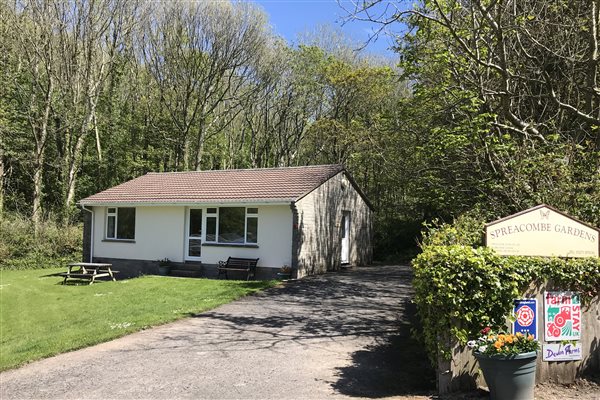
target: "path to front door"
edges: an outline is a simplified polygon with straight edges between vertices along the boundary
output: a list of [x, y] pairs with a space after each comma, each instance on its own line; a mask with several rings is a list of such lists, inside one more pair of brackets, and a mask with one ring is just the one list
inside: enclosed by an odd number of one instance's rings
[[407, 316], [410, 312], [410, 268], [388, 266], [362, 268], [289, 282], [285, 287], [274, 288], [188, 319], [134, 334], [117, 340], [37, 362], [19, 369], [0, 374], [0, 399], [27, 398], [135, 398], [154, 399], [173, 398], [216, 399], [295, 399], [379, 398], [434, 392], [433, 373], [428, 367], [427, 357], [409, 336]]

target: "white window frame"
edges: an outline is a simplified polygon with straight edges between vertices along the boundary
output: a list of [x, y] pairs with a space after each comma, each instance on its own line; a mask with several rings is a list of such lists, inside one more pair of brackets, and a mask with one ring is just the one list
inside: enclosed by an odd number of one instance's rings
[[[258, 215], [259, 215], [258, 211], [258, 207], [246, 207], [245, 214], [245, 225], [244, 240], [244, 244], [258, 244]], [[251, 218], [256, 218], [257, 230], [256, 238], [256, 242], [249, 242], [247, 241], [248, 233], [248, 219]], [[249, 214], [248, 209], [251, 209], [249, 208], [257, 209], [256, 213]]]
[[[218, 243], [219, 219], [219, 207], [207, 207], [203, 217], [204, 221], [204, 226], [205, 228], [203, 232], [204, 239], [204, 243], [212, 243], [210, 244]], [[215, 240], [211, 241], [206, 238], [206, 236], [208, 233], [208, 218], [215, 218], [216, 221], [215, 226]], [[208, 210], [211, 209], [216, 209], [216, 213], [209, 213]]]
[[[118, 208], [130, 208], [134, 209], [134, 213], [137, 214], [137, 211], [135, 207], [118, 207], [106, 207], [105, 230], [104, 234], [106, 240], [117, 241], [131, 241], [135, 240], [135, 236], [136, 230], [134, 225], [133, 239], [129, 239], [117, 238], [118, 226]], [[110, 217], [114, 217], [115, 222], [114, 223], [114, 236], [109, 238], [108, 234], [108, 225], [109, 227], [108, 221]], [[114, 212], [110, 212], [111, 209], [114, 209]]]
[[[227, 206], [223, 207], [207, 207], [206, 209], [205, 216], [203, 217], [206, 228], [208, 226], [207, 221], [208, 218], [216, 218], [215, 241], [210, 241], [206, 239], [207, 229], [204, 230], [204, 243], [216, 244], [225, 245], [231, 246], [258, 245], [258, 227], [260, 223], [259, 212], [259, 207], [255, 206], [248, 207], [242, 206], [238, 208], [244, 208], [245, 212], [244, 221], [244, 243], [230, 243], [220, 242], [219, 239], [220, 231], [219, 233], [220, 211], [221, 208], [235, 208], [235, 206]], [[257, 242], [247, 242], [248, 224], [248, 218], [257, 218]], [[218, 212], [209, 214], [207, 210], [211, 208], [215, 208]], [[258, 212], [249, 214], [247, 209], [256, 209]]]
[[[118, 216], [117, 207], [107, 207], [106, 209], [105, 230], [105, 239], [116, 240], [116, 236], [117, 228], [117, 222]], [[114, 236], [110, 237], [108, 234], [109, 220], [110, 217], [114, 217], [114, 223], [113, 225], [114, 229], [114, 233], [113, 231]], [[112, 208], [113, 212], [110, 211]]]

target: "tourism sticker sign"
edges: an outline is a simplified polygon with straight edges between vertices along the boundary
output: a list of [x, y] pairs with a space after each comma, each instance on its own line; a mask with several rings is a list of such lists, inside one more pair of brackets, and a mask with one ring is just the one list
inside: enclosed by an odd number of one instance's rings
[[523, 334], [529, 334], [533, 335], [535, 339], [538, 339], [537, 328], [537, 299], [519, 299], [514, 301], [514, 310], [515, 320], [513, 324], [513, 333], [515, 334], [519, 332]]
[[500, 255], [514, 256], [580, 257], [600, 257], [600, 231], [594, 227], [573, 218], [549, 206], [543, 204], [487, 224], [485, 228], [485, 236], [486, 246], [492, 248]]
[[544, 292], [544, 319], [545, 341], [581, 340], [582, 324], [582, 317], [580, 296], [576, 293], [572, 292]]

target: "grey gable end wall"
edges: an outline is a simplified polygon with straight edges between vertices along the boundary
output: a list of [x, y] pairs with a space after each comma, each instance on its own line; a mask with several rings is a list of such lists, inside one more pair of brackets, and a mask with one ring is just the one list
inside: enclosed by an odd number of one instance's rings
[[367, 204], [342, 171], [303, 198], [296, 202], [298, 233], [298, 277], [338, 270], [341, 265], [341, 253], [342, 211], [350, 211], [350, 265], [365, 265], [372, 262], [372, 212]]

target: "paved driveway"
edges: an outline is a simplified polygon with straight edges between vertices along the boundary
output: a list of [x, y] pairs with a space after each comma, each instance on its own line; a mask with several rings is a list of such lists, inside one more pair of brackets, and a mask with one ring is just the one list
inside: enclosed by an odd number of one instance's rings
[[18, 369], [0, 374], [0, 399], [27, 398], [152, 398], [261, 399], [318, 399], [362, 397], [377, 398], [430, 391], [433, 374], [428, 368], [426, 357], [408, 336], [408, 321], [406, 316], [410, 314], [410, 272], [408, 267], [387, 266], [363, 268], [296, 281], [183, 320], [92, 347], [46, 359]]

